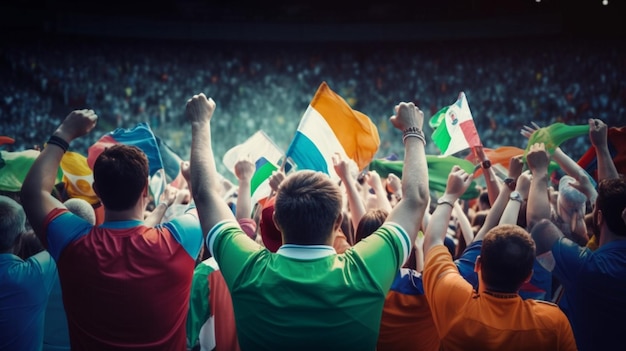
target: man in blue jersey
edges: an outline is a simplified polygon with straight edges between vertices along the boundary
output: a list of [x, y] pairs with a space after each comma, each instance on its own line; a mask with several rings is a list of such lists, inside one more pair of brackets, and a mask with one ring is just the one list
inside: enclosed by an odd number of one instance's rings
[[207, 233], [207, 246], [217, 261], [232, 295], [239, 341], [242, 350], [375, 350], [381, 315], [386, 295], [396, 274], [409, 255], [428, 202], [428, 179], [422, 127], [424, 114], [411, 103], [400, 103], [390, 121], [398, 129], [402, 131], [405, 148], [403, 175], [403, 199], [394, 208], [381, 228], [342, 254], [338, 254], [332, 247], [334, 236], [342, 222], [342, 190], [324, 173], [307, 170], [293, 172], [280, 184], [275, 201], [274, 222], [282, 234], [283, 244], [275, 254], [252, 241], [239, 227], [232, 213], [219, 195], [217, 186], [219, 180], [212, 148], [211, 121], [216, 102], [199, 93], [187, 101], [186, 114], [192, 128], [191, 169], [192, 189], [203, 231]]
[[0, 350], [41, 350], [44, 333], [44, 317], [49, 294], [52, 289], [57, 272], [56, 264], [47, 251], [42, 251], [24, 260], [13, 254], [14, 247], [19, 237], [25, 230], [26, 216], [21, 205], [9, 197], [0, 195]]

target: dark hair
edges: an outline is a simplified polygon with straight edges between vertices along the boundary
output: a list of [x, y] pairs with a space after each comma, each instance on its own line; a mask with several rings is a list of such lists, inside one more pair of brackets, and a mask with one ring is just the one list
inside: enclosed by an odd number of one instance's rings
[[604, 179], [599, 182], [597, 187], [598, 193], [596, 201], [596, 210], [601, 211], [605, 222], [609, 230], [618, 235], [626, 236], [626, 225], [622, 217], [622, 212], [626, 206], [626, 182], [622, 176], [621, 178]]
[[481, 250], [481, 271], [483, 279], [487, 289], [497, 292], [511, 293], [517, 292], [522, 285], [532, 272], [536, 251], [535, 244], [528, 232], [519, 226], [510, 224], [495, 226], [486, 234], [483, 240]]
[[380, 227], [384, 222], [388, 215], [387, 211], [380, 209], [373, 209], [367, 211], [360, 220], [357, 227], [355, 237], [355, 241], [358, 242], [370, 235]]
[[324, 173], [308, 170], [301, 170], [287, 176], [278, 188], [275, 202], [274, 215], [277, 223], [283, 235], [284, 243], [302, 244], [306, 245], [325, 243], [332, 236], [335, 223], [342, 213], [342, 194], [338, 185], [334, 182]]
[[46, 250], [40, 240], [32, 229], [26, 231], [19, 236], [19, 242], [17, 246], [15, 251], [15, 255], [25, 260], [34, 255], [40, 252]]
[[93, 171], [94, 177], [94, 187], [105, 209], [120, 211], [129, 209], [136, 204], [142, 193], [148, 181], [149, 170], [148, 165], [148, 159], [141, 149], [134, 146], [120, 144], [116, 144], [104, 150], [98, 157], [95, 162]]

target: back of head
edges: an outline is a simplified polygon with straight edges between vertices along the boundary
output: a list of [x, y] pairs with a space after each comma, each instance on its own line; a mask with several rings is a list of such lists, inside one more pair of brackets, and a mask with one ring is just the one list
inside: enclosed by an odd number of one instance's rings
[[355, 235], [356, 242], [358, 242], [370, 235], [380, 227], [384, 222], [388, 216], [388, 212], [384, 210], [380, 209], [374, 209], [366, 212], [361, 219], [358, 224], [356, 231], [356, 237]]
[[522, 285], [530, 275], [532, 271], [535, 258], [535, 244], [528, 232], [519, 226], [507, 224], [494, 227], [484, 237], [481, 250], [481, 272], [483, 280], [487, 289], [495, 292], [512, 293], [517, 292]]
[[283, 234], [284, 243], [301, 244], [306, 245], [326, 243], [332, 237], [335, 223], [340, 218], [342, 207], [342, 194], [338, 185], [333, 182], [325, 173], [307, 170], [302, 170], [291, 174], [281, 183], [277, 192], [275, 206], [275, 218], [278, 225]]
[[16, 239], [21, 233], [25, 231], [26, 219], [25, 213], [21, 205], [14, 200], [4, 195], [0, 195], [0, 252], [4, 252], [13, 248], [16, 243]]
[[601, 211], [605, 222], [608, 229], [613, 233], [620, 236], [626, 236], [626, 225], [622, 217], [622, 213], [626, 205], [626, 180], [622, 177], [618, 178], [600, 180], [597, 187], [598, 195], [596, 201], [596, 211]]
[[64, 202], [64, 204], [70, 212], [82, 218], [86, 221], [93, 225], [96, 223], [96, 217], [95, 212], [91, 204], [84, 199], [76, 198], [70, 198]]
[[121, 211], [129, 209], [136, 204], [141, 195], [148, 181], [149, 172], [147, 156], [139, 148], [121, 144], [117, 144], [106, 149], [99, 155], [94, 164], [93, 175], [94, 173], [94, 187], [104, 207], [109, 210]]

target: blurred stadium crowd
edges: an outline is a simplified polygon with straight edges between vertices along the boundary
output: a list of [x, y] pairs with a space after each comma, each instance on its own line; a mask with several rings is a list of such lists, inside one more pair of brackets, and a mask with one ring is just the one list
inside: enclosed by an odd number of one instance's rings
[[[624, 124], [626, 101], [626, 49], [614, 42], [519, 38], [415, 43], [359, 44], [303, 44], [225, 43], [72, 39], [11, 45], [0, 50], [0, 75], [4, 77], [0, 86], [0, 134], [14, 138], [15, 144], [2, 146], [7, 151], [21, 150], [45, 143], [50, 133], [72, 109], [93, 108], [100, 118], [96, 131], [72, 144], [72, 150], [86, 154], [88, 147], [105, 133], [119, 127], [129, 128], [142, 121], [148, 122], [156, 134], [184, 158], [188, 158], [191, 135], [181, 126], [186, 100], [195, 93], [203, 92], [218, 102], [213, 134], [222, 137], [213, 143], [216, 154], [221, 155], [261, 128], [284, 150], [295, 133], [301, 117], [321, 82], [325, 81], [353, 107], [369, 116], [379, 127], [381, 142], [378, 157], [402, 152], [401, 136], [386, 123], [394, 105], [400, 101], [413, 101], [425, 111], [427, 120], [442, 107], [452, 104], [461, 90], [465, 92], [484, 147], [491, 148], [510, 145], [524, 148], [526, 140], [519, 133], [521, 127], [533, 121], [543, 126], [556, 122], [584, 125], [589, 117], [600, 118], [612, 126]], [[575, 159], [588, 149], [588, 138], [579, 138], [562, 146]], [[427, 153], [439, 154], [434, 145], [429, 141]]]

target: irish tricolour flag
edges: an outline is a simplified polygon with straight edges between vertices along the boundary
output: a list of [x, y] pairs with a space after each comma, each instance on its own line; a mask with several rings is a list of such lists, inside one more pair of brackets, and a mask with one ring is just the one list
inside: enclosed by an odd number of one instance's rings
[[314, 170], [324, 172], [334, 179], [338, 179], [333, 166], [332, 157], [335, 153], [339, 153], [343, 159], [353, 163], [356, 172], [366, 169], [377, 151], [380, 143], [378, 130], [367, 115], [352, 109], [348, 103], [339, 95], [330, 89], [326, 82], [322, 82], [303, 116], [297, 129], [296, 134], [286, 152], [287, 162], [295, 164], [296, 170]]
[[473, 147], [482, 145], [474, 123], [472, 115], [464, 92], [460, 92], [457, 101], [453, 104], [442, 109], [431, 118], [429, 124], [434, 131], [432, 135], [432, 140], [439, 149], [443, 156], [448, 156]]

